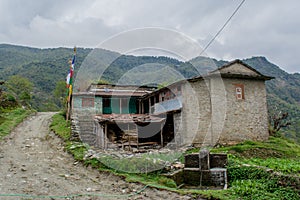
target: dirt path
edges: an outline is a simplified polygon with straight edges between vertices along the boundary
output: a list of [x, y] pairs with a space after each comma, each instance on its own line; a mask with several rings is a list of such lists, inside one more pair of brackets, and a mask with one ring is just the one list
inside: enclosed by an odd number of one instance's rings
[[96, 170], [82, 166], [80, 163], [76, 163], [70, 155], [63, 151], [63, 146], [60, 139], [49, 132], [49, 125], [51, 117], [54, 113], [37, 113], [36, 115], [29, 118], [17, 127], [10, 135], [0, 142], [0, 199], [91, 199], [186, 199], [192, 199], [188, 196], [181, 196], [175, 193], [170, 192], [147, 187], [147, 188], [140, 184], [126, 182], [119, 177], [113, 175], [108, 173], [100, 173]]

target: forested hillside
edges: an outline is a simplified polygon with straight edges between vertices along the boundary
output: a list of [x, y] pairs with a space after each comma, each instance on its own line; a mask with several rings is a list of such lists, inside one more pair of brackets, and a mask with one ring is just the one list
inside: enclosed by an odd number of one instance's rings
[[[5, 81], [14, 75], [18, 75], [28, 79], [33, 83], [33, 88], [31, 104], [33, 108], [42, 111], [58, 110], [61, 105], [59, 98], [53, 94], [57, 83], [64, 81], [69, 69], [68, 60], [72, 58], [73, 52], [72, 48], [62, 48], [42, 49], [9, 45], [5, 44], [0, 44], [0, 79]], [[83, 62], [91, 66], [88, 71], [82, 73], [95, 73], [100, 65], [108, 64], [101, 78], [111, 83], [117, 83], [120, 78], [127, 72], [133, 81], [127, 83], [134, 84], [141, 84], [144, 79], [150, 77], [160, 83], [165, 85], [183, 78], [188, 78], [202, 74], [225, 64], [228, 61], [220, 61], [205, 57], [198, 57], [193, 59], [189, 62], [184, 62], [171, 58], [166, 57], [140, 56], [121, 55], [115, 52], [103, 50], [98, 50], [99, 56], [95, 55], [93, 59], [83, 61], [90, 54], [92, 49], [77, 48], [77, 58], [75, 66], [75, 74]], [[243, 61], [262, 73], [266, 75], [275, 77], [276, 79], [267, 82], [267, 86], [269, 109], [271, 115], [281, 112], [288, 112], [291, 126], [285, 129], [287, 136], [300, 142], [300, 73], [289, 74], [270, 62], [265, 57], [252, 57]], [[163, 73], [158, 75], [154, 73], [144, 74], [143, 69], [131, 71], [139, 66], [144, 66], [154, 71], [161, 67], [168, 67]], [[169, 72], [171, 67], [178, 74]], [[163, 75], [168, 73], [168, 79]], [[134, 73], [128, 73], [130, 71]]]
[[[58, 101], [54, 98], [53, 91], [58, 81], [64, 81], [69, 69], [68, 60], [72, 58], [73, 50], [66, 48], [44, 49], [16, 46], [1, 44], [0, 47], [0, 67], [1, 71], [0, 76], [0, 80], [8, 80], [12, 75], [19, 75], [29, 79], [34, 85], [32, 96], [32, 107], [40, 111], [57, 110], [59, 109], [57, 105]], [[90, 49], [80, 49], [78, 51], [77, 63], [80, 64], [90, 51]]]

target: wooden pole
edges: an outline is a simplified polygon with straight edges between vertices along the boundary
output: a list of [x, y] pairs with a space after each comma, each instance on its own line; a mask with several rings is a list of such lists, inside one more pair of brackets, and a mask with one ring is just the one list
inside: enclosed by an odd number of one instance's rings
[[137, 149], [139, 149], [139, 139], [138, 128], [137, 124], [135, 124], [137, 137]]
[[149, 110], [148, 112], [150, 115], [151, 111], [151, 98], [149, 98]]
[[129, 122], [127, 125], [127, 129], [128, 133], [127, 131], [128, 137], [129, 148], [131, 151], [131, 144], [130, 139], [131, 141], [129, 127]]
[[105, 146], [104, 148], [106, 151], [107, 147], [107, 123], [105, 123], [105, 138], [104, 136]]
[[141, 114], [142, 113], [141, 108], [141, 100], [138, 100], [138, 106], [139, 104], [138, 113]]
[[160, 134], [161, 138], [161, 147], [163, 147], [163, 123], [160, 124], [161, 126]]
[[[66, 84], [69, 84], [68, 89], [69, 87], [69, 90], [67, 100], [67, 106], [66, 121], [67, 121], [67, 123], [70, 118], [71, 111], [71, 107], [72, 101], [71, 103], [73, 88], [72, 89], [73, 84], [72, 81], [74, 70], [72, 64], [72, 59], [69, 60], [70, 70], [70, 82]], [[73, 50], [74, 50], [74, 55], [73, 60], [75, 63], [76, 49], [76, 45]]]
[[66, 121], [67, 123], [69, 119], [70, 107], [70, 102], [67, 102], [67, 108], [66, 117]]

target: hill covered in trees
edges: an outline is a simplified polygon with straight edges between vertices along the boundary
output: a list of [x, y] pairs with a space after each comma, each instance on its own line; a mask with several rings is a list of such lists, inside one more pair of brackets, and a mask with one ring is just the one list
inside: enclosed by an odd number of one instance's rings
[[[164, 85], [181, 79], [188, 78], [202, 74], [221, 66], [228, 62], [205, 57], [198, 57], [193, 59], [188, 62], [184, 62], [171, 58], [166, 57], [144, 56], [121, 55], [117, 53], [101, 49], [96, 50], [85, 48], [77, 48], [77, 58], [75, 66], [75, 73], [79, 71], [79, 67], [90, 66], [85, 70], [81, 70], [81, 74], [90, 74], [95, 75], [88, 81], [96, 81], [100, 78], [105, 80], [111, 83], [118, 83], [119, 80], [124, 79], [124, 75], [128, 76], [124, 83], [137, 84], [145, 84], [142, 82], [150, 77], [158, 83]], [[4, 44], [0, 44], [0, 80], [7, 81], [13, 76], [17, 75], [27, 79], [33, 84], [31, 95], [31, 106], [39, 111], [49, 111], [58, 110], [62, 106], [60, 97], [63, 98], [65, 90], [64, 83], [69, 67], [68, 62], [72, 57], [74, 51], [70, 48], [56, 48], [42, 49], [10, 45]], [[277, 78], [267, 82], [267, 96], [269, 107], [270, 116], [276, 114], [288, 112], [291, 125], [285, 131], [287, 136], [300, 142], [300, 73], [289, 74], [263, 57], [252, 57], [243, 61], [260, 72], [266, 75]], [[99, 78], [98, 72], [100, 68], [105, 69]], [[153, 72], [156, 70], [161, 70], [159, 74]], [[148, 74], [145, 73], [145, 69], [148, 69]], [[5, 84], [0, 87], [5, 88]]]

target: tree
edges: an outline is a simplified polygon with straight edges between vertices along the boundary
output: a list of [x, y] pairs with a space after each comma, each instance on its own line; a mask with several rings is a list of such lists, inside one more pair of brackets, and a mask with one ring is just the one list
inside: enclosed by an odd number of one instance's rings
[[[0, 98], [2, 94], [2, 88], [0, 86]], [[3, 85], [5, 82], [4, 81], [0, 81], [0, 85]]]
[[281, 130], [279, 129], [287, 127], [291, 124], [288, 118], [288, 112], [282, 113], [281, 111], [279, 112], [274, 114], [270, 116], [270, 124], [269, 133], [271, 136], [275, 136]]
[[64, 81], [58, 81], [56, 84], [56, 86], [54, 90], [53, 89], [53, 94], [55, 98], [55, 103], [59, 106], [57, 107], [63, 108], [66, 101], [67, 90], [66, 86], [66, 82]]
[[13, 75], [15, 76], [11, 76], [6, 82], [6, 84], [5, 84], [8, 90], [8, 92], [12, 94], [21, 104], [26, 106], [30, 106], [30, 102], [32, 97], [33, 85], [28, 79], [23, 77], [19, 75]]

